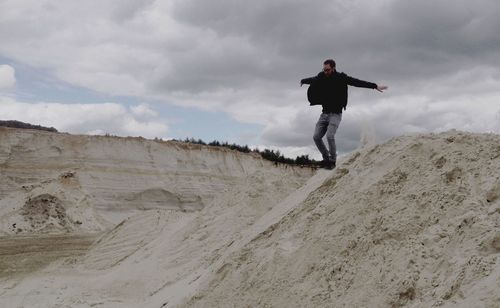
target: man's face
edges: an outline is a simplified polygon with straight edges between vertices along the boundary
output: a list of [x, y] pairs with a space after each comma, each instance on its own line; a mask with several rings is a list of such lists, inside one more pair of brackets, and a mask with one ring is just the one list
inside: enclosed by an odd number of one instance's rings
[[334, 71], [334, 67], [333, 69], [329, 64], [324, 64], [323, 69], [323, 71], [327, 77], [331, 75]]

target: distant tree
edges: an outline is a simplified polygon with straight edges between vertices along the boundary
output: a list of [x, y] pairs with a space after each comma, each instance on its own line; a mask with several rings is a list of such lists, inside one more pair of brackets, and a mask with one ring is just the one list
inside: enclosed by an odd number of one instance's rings
[[304, 155], [300, 156], [297, 156], [295, 160], [295, 163], [299, 165], [307, 165], [311, 164], [312, 161], [310, 160], [308, 155]]

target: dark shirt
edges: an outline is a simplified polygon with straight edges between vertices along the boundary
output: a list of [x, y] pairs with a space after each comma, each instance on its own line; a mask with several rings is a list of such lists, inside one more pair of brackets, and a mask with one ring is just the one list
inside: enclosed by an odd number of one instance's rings
[[378, 86], [374, 83], [361, 80], [351, 77], [344, 73], [335, 71], [328, 78], [324, 72], [320, 72], [317, 76], [303, 79], [302, 78], [301, 83], [306, 84], [311, 84], [310, 89], [308, 89], [308, 97], [311, 105], [322, 105], [323, 109], [323, 113], [342, 113], [342, 109], [346, 109], [348, 98], [348, 85], [358, 87], [369, 88], [374, 89]]

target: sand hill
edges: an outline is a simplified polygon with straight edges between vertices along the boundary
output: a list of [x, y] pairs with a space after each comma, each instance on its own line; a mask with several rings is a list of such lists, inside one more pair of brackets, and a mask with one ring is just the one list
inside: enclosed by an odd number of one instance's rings
[[344, 157], [334, 171], [278, 167], [257, 157], [222, 149], [149, 141], [141, 139], [80, 136], [0, 128], [0, 225], [3, 236], [0, 240], [0, 306], [16, 307], [433, 307], [499, 307], [500, 300], [500, 135], [455, 132], [398, 137], [383, 144], [361, 149]]

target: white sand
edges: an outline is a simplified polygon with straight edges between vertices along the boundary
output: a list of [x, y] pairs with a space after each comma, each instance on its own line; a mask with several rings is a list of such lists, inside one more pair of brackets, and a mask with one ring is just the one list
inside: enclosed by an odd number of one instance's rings
[[[320, 170], [313, 176], [305, 170], [278, 168], [257, 158], [229, 151], [212, 150], [205, 147], [184, 147], [133, 139], [75, 136], [0, 130], [0, 169], [2, 173], [0, 208], [0, 226], [5, 235], [0, 245], [13, 251], [12, 238], [22, 239], [21, 235], [34, 239], [45, 234], [95, 234], [99, 238], [89, 247], [88, 237], [82, 238], [63, 257], [47, 254], [46, 249], [35, 247], [25, 270], [11, 256], [0, 256], [0, 271], [3, 263], [4, 276], [0, 275], [0, 306], [5, 307], [389, 307], [500, 307], [500, 136], [467, 134], [453, 131], [437, 135], [419, 135], [396, 138], [382, 145], [366, 147], [344, 158], [335, 171]], [[27, 196], [39, 196], [43, 191], [58, 198], [42, 202], [56, 218], [36, 212], [39, 223], [18, 232], [8, 227], [15, 220], [21, 220]], [[37, 251], [47, 261], [33, 266]], [[57, 163], [51, 163], [50, 155], [60, 155]], [[69, 171], [76, 173], [68, 179], [60, 175]], [[28, 183], [37, 187], [26, 189], [17, 188]], [[46, 149], [45, 155], [34, 155], [39, 149]], [[67, 188], [62, 180], [74, 183]], [[24, 168], [23, 162], [37, 168]], [[124, 217], [130, 217], [112, 229]], [[51, 152], [55, 145], [60, 151]]]
[[[8, 305], [29, 307], [36, 304], [46, 307], [59, 306], [90, 306], [102, 302], [106, 306], [114, 304], [135, 307], [171, 281], [178, 279], [193, 269], [207, 264], [223, 250], [225, 246], [241, 237], [240, 232], [270, 210], [275, 203], [303, 185], [314, 172], [308, 169], [277, 166], [256, 156], [223, 149], [168, 142], [156, 142], [133, 138], [115, 138], [76, 136], [0, 128], [0, 169], [3, 175], [0, 190], [4, 194], [0, 200], [0, 230], [4, 232], [4, 237], [0, 239], [0, 249], [5, 249], [5, 255], [0, 257], [0, 306]], [[57, 253], [57, 243], [46, 247], [41, 244], [50, 242], [51, 236], [54, 242], [62, 242]], [[97, 242], [89, 247], [88, 239], [93, 233]], [[55, 209], [63, 205], [64, 215]], [[32, 208], [32, 200], [36, 200], [38, 207]], [[31, 247], [24, 255], [22, 247]], [[14, 246], [15, 240], [23, 245]], [[112, 228], [127, 217], [126, 221]]]
[[476, 135], [451, 132], [442, 135], [427, 135], [396, 138], [385, 144], [354, 153], [345, 160], [328, 180], [275, 226], [227, 258], [207, 286], [190, 299], [187, 306], [204, 307], [226, 306], [253, 307], [258, 306], [287, 307], [429, 307], [433, 306], [460, 307], [500, 307], [500, 135]]

